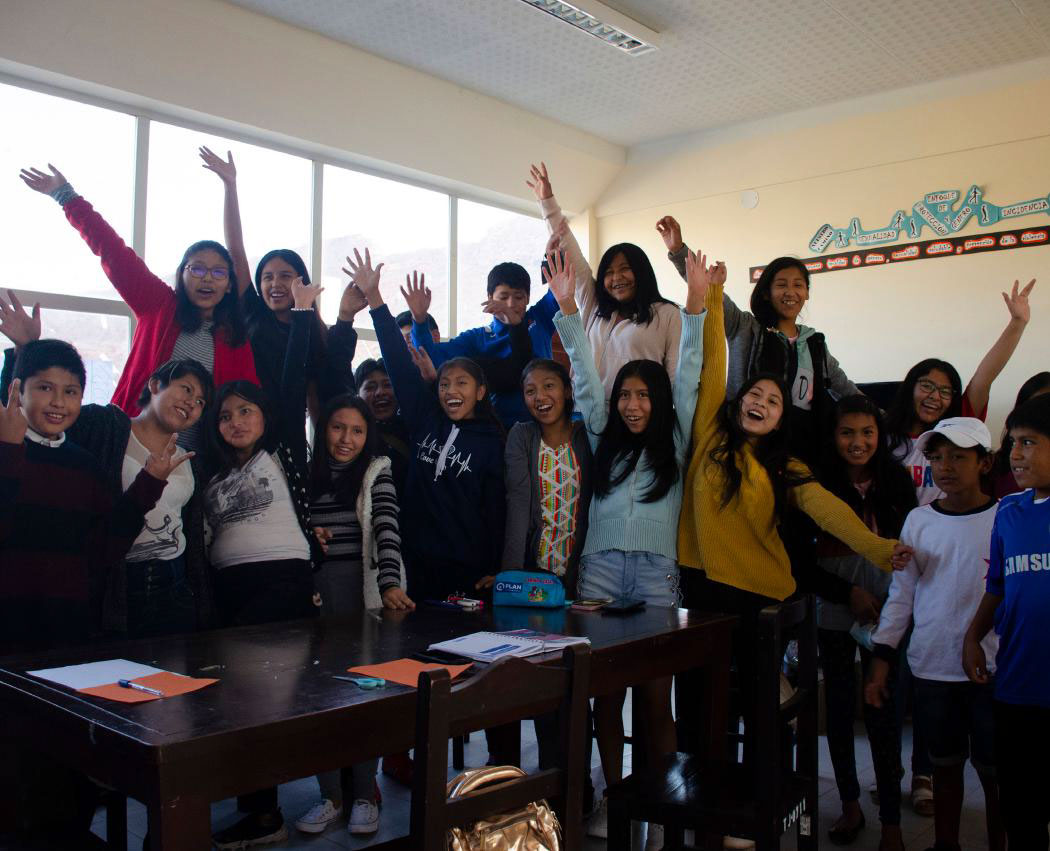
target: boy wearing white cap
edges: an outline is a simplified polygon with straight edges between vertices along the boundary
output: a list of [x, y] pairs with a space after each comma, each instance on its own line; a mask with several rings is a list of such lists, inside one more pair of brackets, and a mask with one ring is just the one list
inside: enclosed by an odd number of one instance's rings
[[[992, 461], [990, 432], [981, 420], [970, 417], [946, 418], [916, 440], [931, 465], [934, 482], [944, 495], [938, 499], [909, 513], [899, 538], [916, 552], [906, 569], [895, 572], [873, 641], [876, 646], [864, 698], [877, 707], [883, 702], [890, 661], [910, 624], [915, 622], [907, 657], [915, 678], [915, 711], [927, 732], [934, 769], [936, 849], [959, 849], [959, 825], [963, 796], [963, 768], [968, 757], [975, 766], [985, 792], [989, 848], [1005, 849], [995, 776], [993, 685], [970, 682], [962, 665], [962, 640], [984, 593], [996, 503], [982, 488], [982, 477], [989, 473]], [[990, 632], [982, 643], [988, 660], [995, 660], [998, 638]]]

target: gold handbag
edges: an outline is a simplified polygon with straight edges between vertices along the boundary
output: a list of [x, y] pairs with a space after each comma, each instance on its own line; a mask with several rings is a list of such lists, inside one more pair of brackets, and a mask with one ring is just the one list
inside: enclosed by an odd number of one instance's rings
[[[555, 813], [544, 799], [530, 803], [523, 807], [479, 820], [468, 827], [454, 827], [448, 830], [446, 845], [448, 851], [562, 851], [561, 828]], [[490, 766], [463, 772], [448, 783], [446, 794], [450, 800], [488, 785], [527, 776], [520, 768], [513, 766]]]

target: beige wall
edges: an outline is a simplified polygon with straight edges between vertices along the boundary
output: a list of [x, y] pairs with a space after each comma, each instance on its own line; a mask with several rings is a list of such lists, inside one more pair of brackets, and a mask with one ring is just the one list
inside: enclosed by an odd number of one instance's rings
[[[885, 226], [896, 209], [908, 209], [928, 191], [981, 185], [987, 200], [1001, 205], [1050, 193], [1050, 69], [1037, 65], [1038, 78], [925, 102], [824, 119], [804, 126], [780, 130], [770, 121], [750, 134], [744, 128], [715, 138], [672, 141], [634, 150], [625, 169], [596, 204], [599, 248], [622, 241], [636, 241], [651, 255], [664, 293], [681, 301], [685, 289], [668, 261], [653, 223], [665, 213], [681, 221], [686, 241], [728, 261], [730, 292], [744, 306], [749, 296], [748, 268], [783, 254], [810, 256], [807, 243], [822, 223], [844, 227], [855, 214], [865, 229]], [[969, 256], [925, 260], [883, 268], [866, 268], [813, 276], [812, 297], [802, 321], [825, 332], [831, 349], [854, 381], [899, 379], [917, 360], [934, 355], [950, 360], [966, 380], [1009, 318], [999, 293], [1015, 279], [1041, 278], [1031, 299], [1034, 317], [1013, 360], [994, 387], [989, 424], [996, 436], [1021, 382], [1036, 371], [1050, 369], [1050, 246]], [[1050, 223], [1042, 214], [1001, 223], [990, 230]], [[761, 199], [752, 211], [741, 206], [739, 192], [755, 188]], [[962, 233], [983, 231], [972, 223]]]
[[217, 0], [4, 0], [0, 5], [0, 70], [131, 103], [261, 132], [268, 136], [353, 158], [356, 162], [418, 178], [483, 198], [523, 201], [531, 197], [524, 183], [530, 160], [544, 159], [562, 174], [566, 209], [586, 209], [623, 165], [625, 150], [601, 139], [326, 38]]

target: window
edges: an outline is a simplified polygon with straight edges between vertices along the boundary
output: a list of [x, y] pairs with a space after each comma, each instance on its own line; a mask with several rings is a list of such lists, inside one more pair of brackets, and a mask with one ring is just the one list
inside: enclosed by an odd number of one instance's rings
[[9, 246], [17, 246], [17, 251], [6, 251], [1, 285], [18, 289], [115, 299], [119, 297], [103, 273], [98, 261], [52, 199], [27, 189], [17, 177], [21, 168], [35, 167], [46, 172], [48, 162], [54, 165], [130, 245], [133, 219], [135, 160], [135, 119], [128, 115], [0, 83], [0, 109], [7, 131], [0, 135], [0, 170], [5, 188], [4, 203], [0, 205], [0, 230]]
[[549, 235], [543, 219], [461, 199], [458, 203], [457, 278], [458, 307], [457, 326], [459, 331], [490, 323], [491, 316], [483, 312], [481, 305], [487, 297], [487, 276], [492, 267], [501, 262], [515, 262], [525, 268], [531, 278], [530, 303], [535, 304], [547, 291], [539, 268]]
[[[443, 335], [448, 335], [449, 200], [446, 194], [432, 191], [326, 164], [324, 168], [322, 278], [326, 291], [323, 297], [322, 316], [330, 324], [336, 321], [340, 296], [348, 280], [341, 270], [354, 249], [369, 249], [374, 264], [382, 263], [383, 296], [394, 316], [407, 308], [400, 292], [407, 275], [416, 270], [423, 272], [433, 296], [430, 312], [438, 322]], [[361, 312], [355, 321], [358, 326], [367, 328], [371, 325], [367, 312]]]
[[125, 365], [129, 351], [129, 318], [121, 316], [43, 308], [41, 312], [42, 338], [54, 338], [68, 341], [76, 347], [85, 363], [87, 378], [83, 403], [108, 404]]
[[146, 231], [146, 260], [153, 272], [173, 285], [173, 276], [187, 246], [203, 238], [225, 243], [223, 224], [224, 190], [219, 176], [203, 168], [197, 149], [204, 144], [225, 159], [228, 150], [232, 152], [238, 175], [238, 191], [245, 245], [252, 274], [261, 255], [275, 248], [290, 248], [301, 255], [309, 268], [311, 249], [310, 223], [311, 209], [311, 163], [307, 159], [154, 121], [150, 130]]

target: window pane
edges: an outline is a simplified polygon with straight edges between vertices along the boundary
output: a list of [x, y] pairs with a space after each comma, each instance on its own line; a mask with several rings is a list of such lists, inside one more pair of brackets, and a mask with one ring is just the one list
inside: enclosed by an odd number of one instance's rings
[[457, 328], [461, 330], [488, 324], [492, 317], [482, 311], [481, 304], [487, 297], [487, 276], [492, 267], [503, 262], [516, 262], [527, 270], [531, 279], [530, 304], [537, 302], [547, 292], [540, 271], [543, 254], [549, 235], [542, 219], [461, 199], [458, 203], [458, 270], [457, 274], [458, 312]]
[[42, 338], [55, 338], [68, 341], [76, 347], [85, 363], [87, 378], [84, 403], [109, 404], [118, 379], [125, 365], [129, 349], [129, 321], [127, 317], [44, 308], [41, 312]]
[[223, 157], [231, 150], [237, 169], [238, 191], [246, 251], [253, 275], [260, 256], [275, 248], [289, 248], [299, 253], [310, 267], [311, 163], [307, 159], [159, 122], [151, 122], [147, 206], [146, 259], [153, 272], [173, 285], [174, 272], [187, 246], [201, 239], [211, 239], [225, 244], [223, 225], [223, 185], [217, 175], [203, 168], [197, 149], [204, 144]]
[[[333, 166], [324, 166], [322, 281], [326, 290], [321, 312], [327, 322], [334, 323], [337, 317], [339, 299], [347, 280], [341, 269], [354, 248], [369, 248], [374, 265], [382, 262], [383, 296], [394, 315], [407, 308], [399, 290], [413, 269], [423, 272], [433, 297], [430, 312], [438, 322], [443, 335], [448, 335], [449, 200], [447, 195]], [[367, 312], [363, 311], [357, 316], [357, 324], [367, 328], [371, 325]]]
[[0, 110], [7, 132], [0, 133], [0, 172], [3, 176], [4, 202], [0, 206], [0, 228], [9, 246], [18, 246], [18, 251], [6, 251], [0, 285], [46, 292], [119, 299], [97, 260], [74, 229], [68, 225], [59, 206], [47, 196], [31, 191], [17, 178], [20, 168], [36, 167], [46, 172], [48, 162], [54, 165], [130, 244], [132, 230], [135, 163], [135, 119], [128, 115], [0, 83]]

